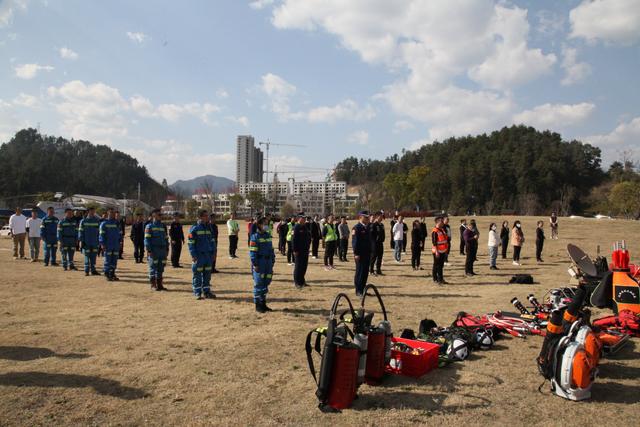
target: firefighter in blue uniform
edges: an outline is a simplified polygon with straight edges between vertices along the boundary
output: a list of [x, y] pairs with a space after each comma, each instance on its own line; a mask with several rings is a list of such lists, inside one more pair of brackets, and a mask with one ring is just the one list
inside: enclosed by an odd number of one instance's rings
[[54, 216], [54, 208], [50, 206], [47, 210], [47, 215], [43, 218], [40, 229], [40, 234], [44, 247], [44, 265], [48, 266], [50, 262], [52, 266], [57, 266], [56, 259], [56, 255], [58, 242], [57, 235], [58, 218]]
[[144, 244], [147, 256], [149, 271], [149, 278], [152, 290], [161, 291], [166, 289], [163, 285], [163, 274], [168, 254], [168, 250], [169, 244], [166, 227], [160, 220], [160, 210], [156, 209], [152, 211], [152, 221], [145, 226], [144, 240]]
[[95, 208], [89, 207], [86, 218], [82, 219], [79, 225], [78, 234], [78, 238], [80, 245], [80, 249], [84, 254], [84, 270], [86, 276], [93, 275], [101, 275], [96, 269], [96, 261], [99, 244], [99, 228], [100, 220], [95, 214]]
[[118, 222], [115, 218], [114, 210], [110, 207], [107, 212], [107, 218], [100, 224], [99, 231], [99, 242], [104, 254], [104, 273], [107, 281], [117, 281], [120, 279], [115, 275], [116, 271], [120, 248], [120, 242], [122, 238], [119, 221]]
[[293, 253], [295, 258], [293, 275], [295, 287], [299, 290], [308, 285], [305, 279], [305, 275], [307, 270], [309, 254], [309, 249], [311, 242], [311, 235], [306, 223], [306, 219], [303, 212], [298, 215], [298, 223], [293, 227], [292, 236], [292, 241]]
[[352, 247], [356, 265], [354, 281], [356, 296], [361, 296], [367, 283], [371, 253], [371, 236], [369, 226], [369, 216], [368, 211], [362, 211], [358, 213], [359, 221], [352, 230]]
[[208, 215], [206, 210], [199, 211], [199, 219], [197, 223], [190, 228], [188, 236], [188, 246], [190, 254], [192, 258], [192, 267], [193, 277], [192, 281], [193, 293], [198, 300], [205, 298], [213, 299], [217, 297], [210, 290], [210, 284], [212, 267], [213, 243], [211, 231], [208, 225]]
[[74, 264], [74, 256], [76, 248], [77, 238], [77, 228], [72, 209], [67, 208], [65, 211], [65, 217], [58, 223], [57, 232], [57, 237], [60, 246], [63, 269], [65, 270], [77, 270]]
[[266, 305], [266, 296], [268, 292], [268, 287], [272, 280], [273, 266], [275, 263], [275, 255], [272, 244], [272, 237], [267, 227], [267, 219], [263, 217], [258, 220], [256, 232], [251, 235], [249, 245], [249, 253], [252, 266], [252, 271], [254, 283], [254, 291], [253, 289], [255, 307], [257, 312], [264, 313], [273, 310]]

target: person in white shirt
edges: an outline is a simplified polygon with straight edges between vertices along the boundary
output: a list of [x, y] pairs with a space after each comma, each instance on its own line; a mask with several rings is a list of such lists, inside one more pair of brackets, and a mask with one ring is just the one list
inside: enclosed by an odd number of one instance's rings
[[488, 244], [490, 267], [491, 270], [498, 270], [496, 263], [497, 258], [498, 254], [498, 248], [500, 244], [500, 239], [497, 233], [497, 226], [495, 223], [491, 223], [489, 229], [488, 240]]
[[40, 245], [40, 228], [42, 221], [37, 215], [37, 211], [34, 207], [31, 212], [31, 217], [26, 222], [26, 230], [28, 235], [28, 239], [30, 251], [31, 262], [37, 262], [39, 257]]
[[396, 262], [401, 262], [401, 256], [403, 247], [404, 231], [404, 226], [403, 217], [399, 215], [398, 220], [393, 226], [392, 232], [394, 243], [394, 257]]
[[10, 232], [13, 239], [14, 252], [13, 255], [14, 259], [24, 259], [25, 255], [24, 251], [26, 232], [26, 222], [27, 218], [22, 215], [22, 211], [20, 207], [17, 207], [15, 214], [11, 215], [9, 222]]

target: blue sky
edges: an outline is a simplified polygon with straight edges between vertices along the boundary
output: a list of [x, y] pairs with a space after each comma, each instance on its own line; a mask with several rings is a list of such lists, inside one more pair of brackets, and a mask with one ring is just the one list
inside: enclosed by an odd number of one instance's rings
[[451, 136], [482, 133], [518, 122], [559, 132], [567, 139], [576, 138], [601, 146], [605, 165], [620, 157], [621, 152], [631, 150], [640, 158], [640, 0], [503, 1], [481, 0], [366, 0], [152, 1], [108, 1], [0, 0], [0, 141], [7, 141], [18, 128], [39, 125], [43, 133], [107, 144], [137, 157], [156, 179], [172, 181], [207, 174], [235, 177], [235, 135], [251, 134], [261, 141], [307, 145], [303, 148], [272, 146], [270, 169], [299, 170], [298, 178], [319, 178], [304, 168], [330, 168], [347, 156], [379, 158]]

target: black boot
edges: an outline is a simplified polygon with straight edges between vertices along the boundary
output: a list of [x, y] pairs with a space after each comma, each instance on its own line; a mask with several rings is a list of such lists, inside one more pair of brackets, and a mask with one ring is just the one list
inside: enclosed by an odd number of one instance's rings
[[159, 278], [157, 278], [157, 290], [160, 291], [164, 291], [168, 290], [163, 286], [163, 278], [161, 277]]
[[255, 304], [255, 308], [256, 312], [261, 313], [266, 313], [267, 311], [263, 302], [256, 302]]
[[266, 303], [266, 299], [262, 301], [262, 306], [265, 311], [270, 312], [274, 310], [269, 307], [268, 307]]
[[155, 277], [150, 277], [150, 286], [151, 290], [158, 290], [157, 285], [157, 281]]

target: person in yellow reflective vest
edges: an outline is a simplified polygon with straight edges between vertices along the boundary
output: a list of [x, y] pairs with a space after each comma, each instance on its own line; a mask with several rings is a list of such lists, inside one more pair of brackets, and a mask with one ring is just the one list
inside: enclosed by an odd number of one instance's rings
[[336, 252], [338, 236], [337, 228], [334, 220], [334, 216], [332, 214], [328, 216], [327, 221], [324, 225], [322, 230], [322, 234], [325, 245], [324, 258], [324, 262], [325, 270], [331, 270], [335, 269], [334, 264], [334, 256]]

